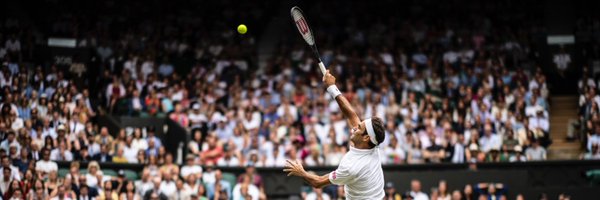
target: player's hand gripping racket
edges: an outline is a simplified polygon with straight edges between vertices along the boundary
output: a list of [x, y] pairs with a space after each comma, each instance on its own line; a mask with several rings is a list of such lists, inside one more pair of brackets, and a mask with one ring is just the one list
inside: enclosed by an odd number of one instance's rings
[[301, 35], [309, 46], [310, 46], [314, 54], [318, 60], [319, 61], [318, 65], [324, 77], [326, 73], [326, 68], [321, 60], [320, 55], [318, 52], [317, 48], [313, 34], [303, 13], [299, 7], [295, 6], [291, 9], [291, 15]]

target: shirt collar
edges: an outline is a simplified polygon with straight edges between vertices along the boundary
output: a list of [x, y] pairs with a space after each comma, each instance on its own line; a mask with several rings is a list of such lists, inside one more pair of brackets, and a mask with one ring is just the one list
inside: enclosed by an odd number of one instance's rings
[[356, 153], [359, 154], [369, 154], [373, 152], [377, 147], [376, 147], [369, 149], [360, 149], [350, 146], [350, 152]]

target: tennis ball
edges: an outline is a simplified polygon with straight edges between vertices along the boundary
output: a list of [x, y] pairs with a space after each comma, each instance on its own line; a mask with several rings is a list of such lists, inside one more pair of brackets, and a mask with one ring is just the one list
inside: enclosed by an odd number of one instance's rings
[[237, 31], [241, 34], [245, 34], [247, 32], [247, 28], [246, 25], [242, 24], [241, 24], [237, 27]]

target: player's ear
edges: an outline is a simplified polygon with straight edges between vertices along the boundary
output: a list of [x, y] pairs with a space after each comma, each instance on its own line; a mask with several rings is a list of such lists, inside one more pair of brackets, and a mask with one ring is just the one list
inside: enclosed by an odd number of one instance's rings
[[370, 136], [368, 134], [364, 134], [362, 139], [364, 143], [365, 141], [366, 143], [370, 142]]

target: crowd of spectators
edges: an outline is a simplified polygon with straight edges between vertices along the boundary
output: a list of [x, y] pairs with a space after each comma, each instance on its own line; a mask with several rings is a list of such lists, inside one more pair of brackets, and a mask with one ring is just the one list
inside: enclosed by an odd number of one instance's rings
[[[352, 8], [372, 6], [355, 2], [349, 6], [336, 3], [323, 3], [307, 13], [318, 13], [323, 20], [313, 23], [323, 60], [338, 78], [338, 84], [362, 119], [375, 115], [386, 120], [386, 140], [380, 145], [383, 164], [442, 162], [515, 162], [546, 159], [546, 147], [552, 143], [549, 137], [548, 89], [546, 78], [531, 56], [534, 50], [529, 44], [532, 36], [543, 29], [527, 23], [509, 29], [503, 26], [515, 21], [493, 18], [476, 18], [464, 24], [453, 18], [438, 20], [427, 18], [416, 20], [393, 20], [372, 14], [363, 20], [346, 16], [344, 10], [361, 10]], [[260, 74], [249, 73], [245, 80], [212, 82], [204, 95], [182, 100], [170, 117], [192, 130], [191, 153], [199, 156], [201, 163], [212, 163], [229, 166], [242, 166], [249, 163], [259, 166], [282, 166], [285, 159], [299, 159], [309, 166], [336, 165], [347, 150], [347, 125], [335, 102], [325, 94], [317, 72], [314, 68], [315, 61], [300, 40], [287, 40], [285, 35], [275, 55]], [[342, 7], [340, 13], [329, 13], [321, 8]], [[199, 87], [190, 87], [183, 91], [197, 91]], [[217, 73], [223, 79], [231, 76]], [[211, 73], [200, 79], [211, 78]], [[296, 34], [294, 29], [288, 34]], [[367, 21], [376, 23], [359, 23]]]
[[[256, 50], [254, 29], [258, 35], [261, 25], [258, 21], [265, 17], [263, 13], [272, 1], [260, 3], [235, 3], [227, 1], [190, 3], [188, 8], [165, 6], [159, 2], [132, 1], [122, 2], [115, 6], [116, 1], [90, 2], [83, 4], [75, 2], [66, 6], [56, 1], [44, 1], [32, 10], [44, 7], [54, 13], [50, 16], [42, 14], [38, 25], [15, 18], [3, 19], [0, 26], [0, 59], [2, 63], [0, 77], [1, 99], [0, 110], [0, 157], [2, 161], [0, 180], [0, 199], [175, 199], [265, 199], [263, 184], [253, 166], [249, 165], [246, 173], [239, 176], [239, 180], [224, 181], [220, 170], [210, 166], [202, 168], [192, 155], [188, 163], [180, 167], [174, 160], [173, 152], [167, 152], [160, 138], [155, 135], [155, 127], [109, 132], [108, 127], [100, 127], [95, 120], [96, 116], [104, 114], [163, 116], [190, 106], [181, 100], [205, 95], [200, 90], [184, 93], [181, 89], [197, 83], [201, 89], [209, 85], [199, 80], [201, 74], [213, 74], [234, 63], [245, 71], [254, 68]], [[39, 52], [45, 52], [45, 40], [49, 37], [72, 37], [77, 39], [77, 49], [82, 52], [89, 51], [92, 55], [77, 54], [69, 65], [55, 65]], [[108, 175], [100, 167], [102, 163], [134, 163], [145, 164], [139, 180], [127, 179], [124, 171]], [[239, 17], [253, 28], [246, 36], [236, 38], [229, 26], [234, 24]], [[58, 162], [72, 162], [67, 173], [60, 173]], [[142, 19], [136, 18], [160, 10], [161, 15]], [[144, 96], [143, 102], [134, 101], [135, 94]], [[118, 14], [110, 12], [120, 9], [126, 9]], [[41, 10], [33, 16], [49, 11]], [[202, 10], [204, 15], [193, 14]], [[97, 18], [91, 16], [89, 12], [93, 12]]]
[[[579, 76], [578, 87], [579, 96], [578, 100], [579, 112], [579, 118], [569, 121], [569, 136], [573, 138], [581, 139], [585, 147], [585, 151], [581, 157], [582, 159], [591, 160], [595, 160], [600, 159], [600, 108], [600, 97], [598, 94], [599, 77], [598, 68], [593, 65], [583, 67], [582, 72]], [[575, 26], [575, 34], [582, 40], [586, 41], [585, 51], [589, 52], [587, 56], [589, 60], [586, 60], [587, 63], [594, 63], [590, 61], [600, 59], [600, 16], [593, 15], [579, 18]]]
[[[508, 199], [509, 193], [509, 189], [504, 183], [492, 183], [486, 182], [482, 183], [468, 184], [456, 188], [452, 188], [451, 184], [444, 180], [439, 180], [439, 182], [428, 190], [422, 186], [421, 181], [417, 179], [410, 180], [410, 186], [403, 192], [392, 182], [387, 182], [385, 185], [385, 200], [465, 200], [487, 200], [491, 199], [504, 200]], [[344, 187], [328, 186], [324, 188], [303, 188], [303, 192], [301, 194], [302, 199], [311, 200], [321, 199], [325, 200], [334, 199], [344, 199]], [[557, 199], [562, 200], [567, 200], [571, 199], [570, 195], [564, 193], [559, 195]], [[526, 198], [521, 194], [513, 194], [515, 200], [523, 200]], [[544, 192], [536, 199], [550, 199]]]
[[[294, 32], [282, 39], [275, 55], [262, 67], [257, 66], [255, 28], [258, 32], [265, 17], [264, 9], [269, 3], [245, 3], [231, 7], [232, 2], [226, 1], [179, 10], [166, 6], [164, 17], [137, 18], [151, 14], [154, 5], [132, 1], [117, 8], [140, 7], [120, 17], [110, 13], [96, 13], [99, 17], [89, 18], [84, 14], [67, 10], [56, 16], [44, 18], [42, 27], [24, 24], [17, 19], [6, 19], [2, 24], [0, 58], [3, 62], [0, 78], [2, 97], [0, 121], [0, 155], [2, 162], [0, 189], [4, 199], [19, 198], [37, 199], [93, 196], [97, 199], [177, 199], [181, 188], [185, 188], [186, 197], [221, 199], [247, 197], [265, 199], [264, 188], [255, 167], [282, 167], [287, 159], [300, 159], [307, 166], [336, 166], [347, 150], [348, 126], [335, 102], [327, 94], [314, 67], [315, 61]], [[503, 18], [484, 15], [499, 11], [482, 5], [464, 8], [453, 5], [432, 7], [443, 13], [455, 8], [467, 12], [478, 9], [473, 15], [442, 19], [421, 13], [419, 6], [410, 7], [410, 15], [385, 18], [376, 14], [365, 14], [366, 18], [348, 17], [346, 11], [369, 5], [354, 3], [345, 6], [324, 2], [316, 5], [308, 13], [323, 13], [314, 28], [325, 63], [337, 78], [339, 87], [362, 119], [377, 115], [386, 121], [386, 139], [380, 146], [383, 164], [513, 162], [546, 159], [545, 148], [550, 144], [548, 115], [548, 89], [545, 76], [533, 63], [531, 37], [544, 30], [528, 18], [523, 19], [507, 13]], [[167, 152], [154, 127], [126, 129], [113, 133], [95, 123], [93, 117], [106, 113], [118, 115], [167, 117], [188, 129], [192, 139], [187, 145], [185, 164], [180, 168], [171, 151]], [[91, 50], [90, 59], [77, 58], [68, 66], [30, 64], [35, 58], [35, 47], [48, 36], [76, 37], [78, 48]], [[103, 176], [98, 162], [135, 163], [146, 165], [139, 181], [124, 179], [121, 173], [117, 177]], [[248, 171], [233, 183], [224, 181], [218, 168], [224, 166], [246, 167]], [[56, 161], [90, 162], [84, 175], [79, 174], [79, 164], [72, 164], [68, 175], [59, 178]], [[246, 36], [236, 36], [231, 21], [244, 18], [249, 21], [251, 30]], [[92, 4], [108, 10], [115, 8], [115, 0]], [[200, 8], [210, 14], [196, 15], [192, 9]], [[59, 9], [60, 5], [49, 0], [47, 7]], [[338, 14], [324, 8], [341, 7]]]

